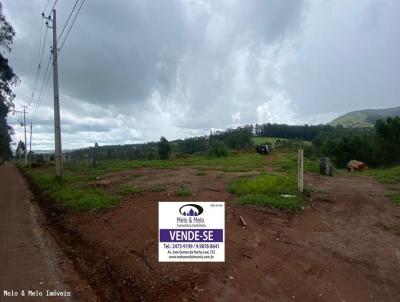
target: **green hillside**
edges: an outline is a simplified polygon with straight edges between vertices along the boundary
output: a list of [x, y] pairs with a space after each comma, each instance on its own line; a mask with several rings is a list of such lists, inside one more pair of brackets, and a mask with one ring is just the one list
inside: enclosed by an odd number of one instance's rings
[[354, 111], [348, 113], [338, 117], [331, 121], [328, 125], [336, 126], [341, 125], [345, 127], [372, 127], [377, 119], [384, 119], [388, 117], [400, 116], [400, 106], [398, 107], [389, 108], [383, 109], [370, 109]]

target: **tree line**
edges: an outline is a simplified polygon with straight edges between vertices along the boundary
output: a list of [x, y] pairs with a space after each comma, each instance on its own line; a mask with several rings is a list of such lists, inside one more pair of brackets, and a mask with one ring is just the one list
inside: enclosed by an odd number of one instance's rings
[[317, 155], [331, 156], [337, 166], [344, 167], [348, 161], [353, 159], [365, 162], [372, 166], [400, 164], [400, 117], [388, 117], [386, 120], [380, 119], [376, 121], [374, 127], [370, 129], [362, 129], [356, 128], [352, 129], [345, 128], [332, 132], [322, 132], [317, 135], [313, 141]]
[[[400, 116], [383, 120], [378, 120], [373, 128], [353, 128], [335, 127], [324, 125], [297, 125], [275, 124], [249, 125], [218, 131], [213, 131], [207, 136], [199, 136], [176, 140], [170, 142], [163, 136], [159, 142], [151, 142], [143, 144], [92, 147], [73, 151], [71, 155], [72, 159], [91, 159], [94, 155], [98, 160], [107, 159], [145, 159], [149, 160], [156, 159], [168, 159], [173, 153], [176, 157], [192, 155], [207, 155], [216, 157], [227, 156], [231, 150], [253, 150], [255, 146], [253, 138], [259, 136], [278, 137], [282, 138], [275, 141], [275, 148], [291, 149], [304, 148], [306, 156], [312, 157], [329, 156], [339, 166], [345, 166], [348, 161], [353, 159], [364, 161], [370, 165], [376, 165], [400, 163]], [[313, 144], [304, 144], [305, 140], [311, 141]]]
[[15, 35], [15, 31], [9, 22], [8, 22], [3, 14], [2, 8], [2, 4], [0, 1], [0, 47], [5, 51], [0, 51], [0, 161], [8, 160], [12, 157], [11, 144], [11, 134], [13, 133], [13, 129], [7, 124], [7, 115], [14, 107], [13, 100], [15, 96], [12, 91], [11, 87], [20, 81], [9, 65], [8, 60], [3, 54], [11, 52], [11, 47], [13, 43], [13, 39]]

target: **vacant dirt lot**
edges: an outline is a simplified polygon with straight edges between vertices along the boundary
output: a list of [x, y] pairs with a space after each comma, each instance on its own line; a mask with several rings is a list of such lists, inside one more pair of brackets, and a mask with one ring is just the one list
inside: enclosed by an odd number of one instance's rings
[[[293, 214], [270, 211], [265, 208], [237, 206], [225, 188], [235, 174], [212, 171], [205, 171], [205, 175], [192, 168], [171, 169], [147, 169], [143, 168], [110, 174], [97, 181], [96, 185], [106, 187], [112, 190], [122, 182], [128, 181], [130, 185], [145, 188], [162, 187], [164, 191], [156, 190], [128, 195], [121, 204], [103, 213], [81, 213], [56, 215], [52, 210], [47, 210], [48, 217], [59, 217], [52, 220], [61, 243], [80, 269], [92, 283], [97, 293], [103, 300], [184, 301], [400, 301], [400, 236], [380, 228], [380, 224], [400, 223], [400, 208], [393, 205], [385, 196], [385, 187], [371, 178], [346, 176], [324, 177], [307, 173], [305, 184], [314, 190], [303, 214]], [[226, 263], [158, 263], [157, 235], [157, 202], [167, 200], [226, 200]], [[176, 197], [175, 191], [182, 183], [192, 189], [193, 197]], [[238, 215], [243, 216], [248, 225], [243, 229]]]

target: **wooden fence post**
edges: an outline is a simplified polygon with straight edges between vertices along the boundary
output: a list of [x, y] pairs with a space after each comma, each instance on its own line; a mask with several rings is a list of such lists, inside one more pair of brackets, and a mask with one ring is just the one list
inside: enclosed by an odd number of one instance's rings
[[304, 158], [303, 149], [298, 149], [298, 188], [300, 192], [303, 192], [304, 186], [303, 180], [304, 164]]

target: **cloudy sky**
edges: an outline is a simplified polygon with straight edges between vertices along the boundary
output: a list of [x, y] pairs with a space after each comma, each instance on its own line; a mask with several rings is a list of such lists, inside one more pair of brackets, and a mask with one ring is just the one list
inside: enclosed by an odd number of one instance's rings
[[[158, 139], [162, 135], [172, 139], [206, 134], [211, 129], [220, 129], [244, 124], [273, 122], [294, 124], [305, 123], [325, 123], [340, 114], [353, 110], [368, 108], [382, 108], [400, 105], [400, 1], [394, 0], [323, 1], [271, 0], [248, 1], [236, 0], [150, 0], [86, 0], [59, 57], [59, 67], [62, 137], [64, 148], [69, 149], [91, 145], [97, 142], [101, 145], [144, 142]], [[4, 13], [17, 32], [12, 52], [9, 56], [11, 64], [22, 81], [16, 89], [16, 109], [30, 102], [37, 69], [42, 20], [40, 16], [48, 0], [3, 0]], [[35, 119], [33, 129], [33, 149], [53, 149], [53, 90], [51, 77]], [[56, 5], [59, 33], [74, 5], [74, 0], [59, 0]], [[15, 129], [14, 142], [23, 137], [18, 115], [8, 117]], [[50, 52], [51, 29], [47, 35], [39, 87]], [[29, 108], [27, 118], [29, 123], [37, 100], [37, 92]], [[54, 1], [50, 0], [47, 15]], [[46, 32], [43, 26], [42, 38]]]

